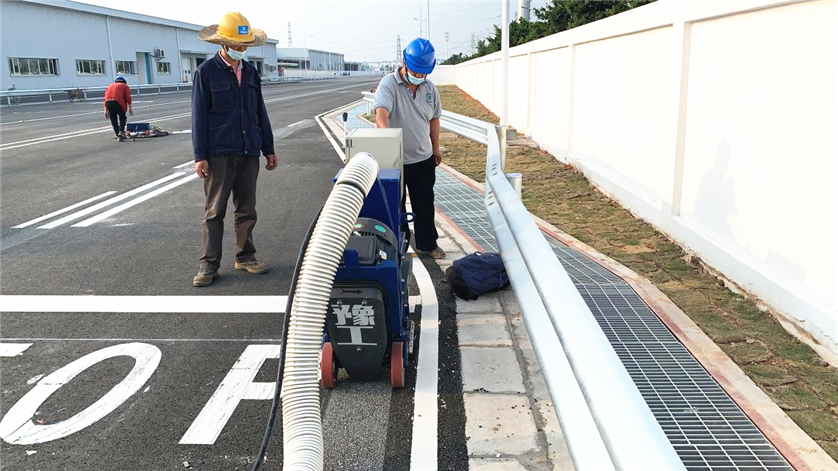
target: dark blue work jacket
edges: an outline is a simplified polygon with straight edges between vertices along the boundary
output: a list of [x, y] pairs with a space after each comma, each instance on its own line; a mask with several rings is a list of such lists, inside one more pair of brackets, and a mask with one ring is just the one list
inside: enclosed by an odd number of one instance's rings
[[254, 66], [247, 61], [243, 61], [241, 85], [238, 84], [235, 71], [224, 62], [221, 56], [218, 54], [198, 66], [194, 74], [192, 96], [192, 136], [195, 161], [205, 160], [210, 156], [233, 154], [253, 155], [258, 158], [260, 154], [270, 155], [275, 153], [273, 134], [261, 90], [261, 80]]

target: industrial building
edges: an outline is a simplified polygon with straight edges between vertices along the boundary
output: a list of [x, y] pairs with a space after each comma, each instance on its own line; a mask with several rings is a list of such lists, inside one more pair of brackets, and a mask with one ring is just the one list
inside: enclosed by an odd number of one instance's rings
[[285, 72], [284, 76], [303, 76], [307, 75], [316, 76], [326, 76], [339, 75], [344, 69], [345, 63], [343, 54], [334, 52], [304, 48], [277, 48], [276, 53], [278, 64]]
[[[191, 82], [195, 68], [218, 51], [219, 46], [201, 41], [197, 36], [203, 26], [69, 1], [51, 0], [1, 0], [0, 35], [2, 43], [2, 89], [42, 89], [104, 86], [112, 82], [116, 75], [124, 75], [129, 85], [177, 83]], [[254, 64], [264, 79], [275, 79], [278, 75], [276, 52], [277, 41], [270, 38], [265, 45], [248, 49], [247, 60]]]

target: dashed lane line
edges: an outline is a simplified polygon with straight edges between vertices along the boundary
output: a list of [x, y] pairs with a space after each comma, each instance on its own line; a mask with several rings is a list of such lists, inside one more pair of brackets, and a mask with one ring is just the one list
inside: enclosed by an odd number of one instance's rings
[[38, 223], [72, 210], [83, 206], [87, 204], [113, 194], [117, 191], [109, 191], [96, 196], [80, 202], [59, 210], [37, 218], [16, 226], [13, 226], [14, 229], [21, 229]]
[[185, 177], [156, 190], [150, 192], [140, 197], [131, 200], [116, 207], [73, 225], [72, 227], [87, 227], [132, 207], [176, 187], [198, 178], [197, 174], [193, 173]]
[[83, 210], [76, 212], [57, 220], [39, 227], [37, 229], [52, 229], [66, 223], [80, 218], [104, 208], [150, 189], [173, 179], [183, 176], [183, 173], [174, 173], [167, 176], [122, 194], [116, 196]]

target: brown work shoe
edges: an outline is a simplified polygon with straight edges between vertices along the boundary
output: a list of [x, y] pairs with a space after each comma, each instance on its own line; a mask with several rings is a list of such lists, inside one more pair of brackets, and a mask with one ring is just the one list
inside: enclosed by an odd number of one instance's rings
[[207, 286], [211, 284], [214, 278], [218, 276], [218, 271], [213, 269], [207, 268], [201, 268], [197, 274], [193, 279], [193, 286], [198, 287], [202, 287]]
[[436, 248], [429, 252], [429, 255], [434, 259], [443, 259], [447, 256], [445, 252], [441, 247], [437, 246]]
[[237, 261], [235, 263], [235, 269], [240, 270], [245, 270], [253, 274], [260, 274], [268, 272], [269, 268], [265, 264], [261, 263], [254, 259], [249, 260]]

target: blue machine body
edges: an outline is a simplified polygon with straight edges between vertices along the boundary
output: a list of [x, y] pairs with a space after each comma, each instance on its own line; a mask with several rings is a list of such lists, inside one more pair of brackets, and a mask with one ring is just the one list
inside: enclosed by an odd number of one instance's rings
[[[330, 308], [327, 314], [327, 329], [323, 341], [333, 343], [338, 362], [352, 378], [364, 380], [372, 379], [380, 375], [382, 361], [394, 342], [402, 342], [402, 365], [407, 366], [412, 332], [409, 316], [408, 282], [413, 261], [409, 253], [407, 235], [401, 230], [403, 223], [409, 221], [409, 214], [401, 214], [401, 188], [400, 169], [382, 169], [366, 199], [360, 213], [356, 230], [367, 234], [372, 233], [392, 243], [381, 242], [389, 247], [395, 241], [395, 254], [380, 259], [372, 265], [361, 263], [358, 251], [348, 247], [337, 270]], [[384, 313], [376, 313], [375, 326], [367, 326], [367, 322], [348, 317], [350, 308], [346, 307], [346, 320], [340, 318], [340, 303], [363, 302], [365, 306], [384, 304]], [[353, 329], [353, 322], [356, 336], [350, 344], [329, 336], [337, 336], [339, 332], [336, 328]], [[358, 293], [355, 301], [346, 298], [338, 301], [341, 292]], [[383, 293], [383, 299], [372, 297], [369, 292], [378, 293]], [[358, 325], [365, 325], [363, 336]], [[336, 327], [336, 322], [341, 322], [341, 327]], [[383, 328], [386, 324], [386, 340]]]

